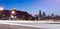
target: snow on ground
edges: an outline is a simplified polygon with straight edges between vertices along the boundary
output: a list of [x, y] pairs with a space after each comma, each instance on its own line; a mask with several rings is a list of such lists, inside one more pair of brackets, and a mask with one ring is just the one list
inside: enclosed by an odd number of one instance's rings
[[60, 29], [60, 22], [56, 22], [50, 21], [8, 21], [4, 20], [6, 21], [0, 20], [0, 24], [6, 24], [13, 25], [24, 26], [32, 27], [43, 28], [54, 29]]

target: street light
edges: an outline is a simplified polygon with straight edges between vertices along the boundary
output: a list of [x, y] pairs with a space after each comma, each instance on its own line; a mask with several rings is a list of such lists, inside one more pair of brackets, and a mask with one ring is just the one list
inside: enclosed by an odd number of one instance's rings
[[15, 11], [12, 11], [12, 14], [15, 14]]
[[15, 13], [16, 15], [16, 11], [13, 11], [16, 9], [14, 8], [15, 9], [11, 11], [11, 18], [15, 19], [16, 18]]
[[0, 13], [3, 20], [3, 12], [4, 8], [2, 7], [0, 7]]
[[14, 8], [13, 7], [12, 14], [15, 14], [16, 12], [16, 8]]
[[0, 7], [0, 11], [4, 10], [4, 8], [2, 7]]

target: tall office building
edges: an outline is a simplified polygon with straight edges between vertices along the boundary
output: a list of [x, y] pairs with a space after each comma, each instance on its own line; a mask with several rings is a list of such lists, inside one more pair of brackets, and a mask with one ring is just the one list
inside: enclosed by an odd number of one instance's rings
[[43, 16], [46, 16], [45, 12], [43, 12]]
[[43, 14], [43, 19], [46, 19], [46, 15], [44, 11]]
[[38, 20], [42, 19], [42, 17], [41, 10], [39, 10]]
[[41, 17], [41, 10], [39, 10], [39, 15], [37, 16]]
[[41, 10], [39, 10], [39, 16], [41, 16]]
[[51, 16], [54, 16], [54, 13], [52, 13]]

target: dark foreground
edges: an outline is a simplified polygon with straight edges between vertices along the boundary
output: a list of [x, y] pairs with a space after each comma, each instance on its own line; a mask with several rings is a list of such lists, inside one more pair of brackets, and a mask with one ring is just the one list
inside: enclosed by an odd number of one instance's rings
[[44, 29], [42, 28], [36, 28], [30, 27], [18, 26], [12, 25], [0, 24], [0, 29]]

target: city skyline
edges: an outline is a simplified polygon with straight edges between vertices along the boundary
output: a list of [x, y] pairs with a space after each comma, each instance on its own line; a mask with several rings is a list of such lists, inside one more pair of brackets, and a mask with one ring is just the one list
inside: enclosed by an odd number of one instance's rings
[[11, 9], [15, 8], [20, 11], [21, 10], [22, 11], [26, 11], [30, 14], [35, 15], [35, 14], [39, 14], [39, 10], [41, 10], [41, 11], [46, 13], [46, 15], [51, 15], [53, 13], [56, 15], [60, 15], [59, 13], [60, 11], [60, 2], [59, 4], [60, 0], [0, 0], [0, 6], [1, 6], [8, 10], [13, 10]]

